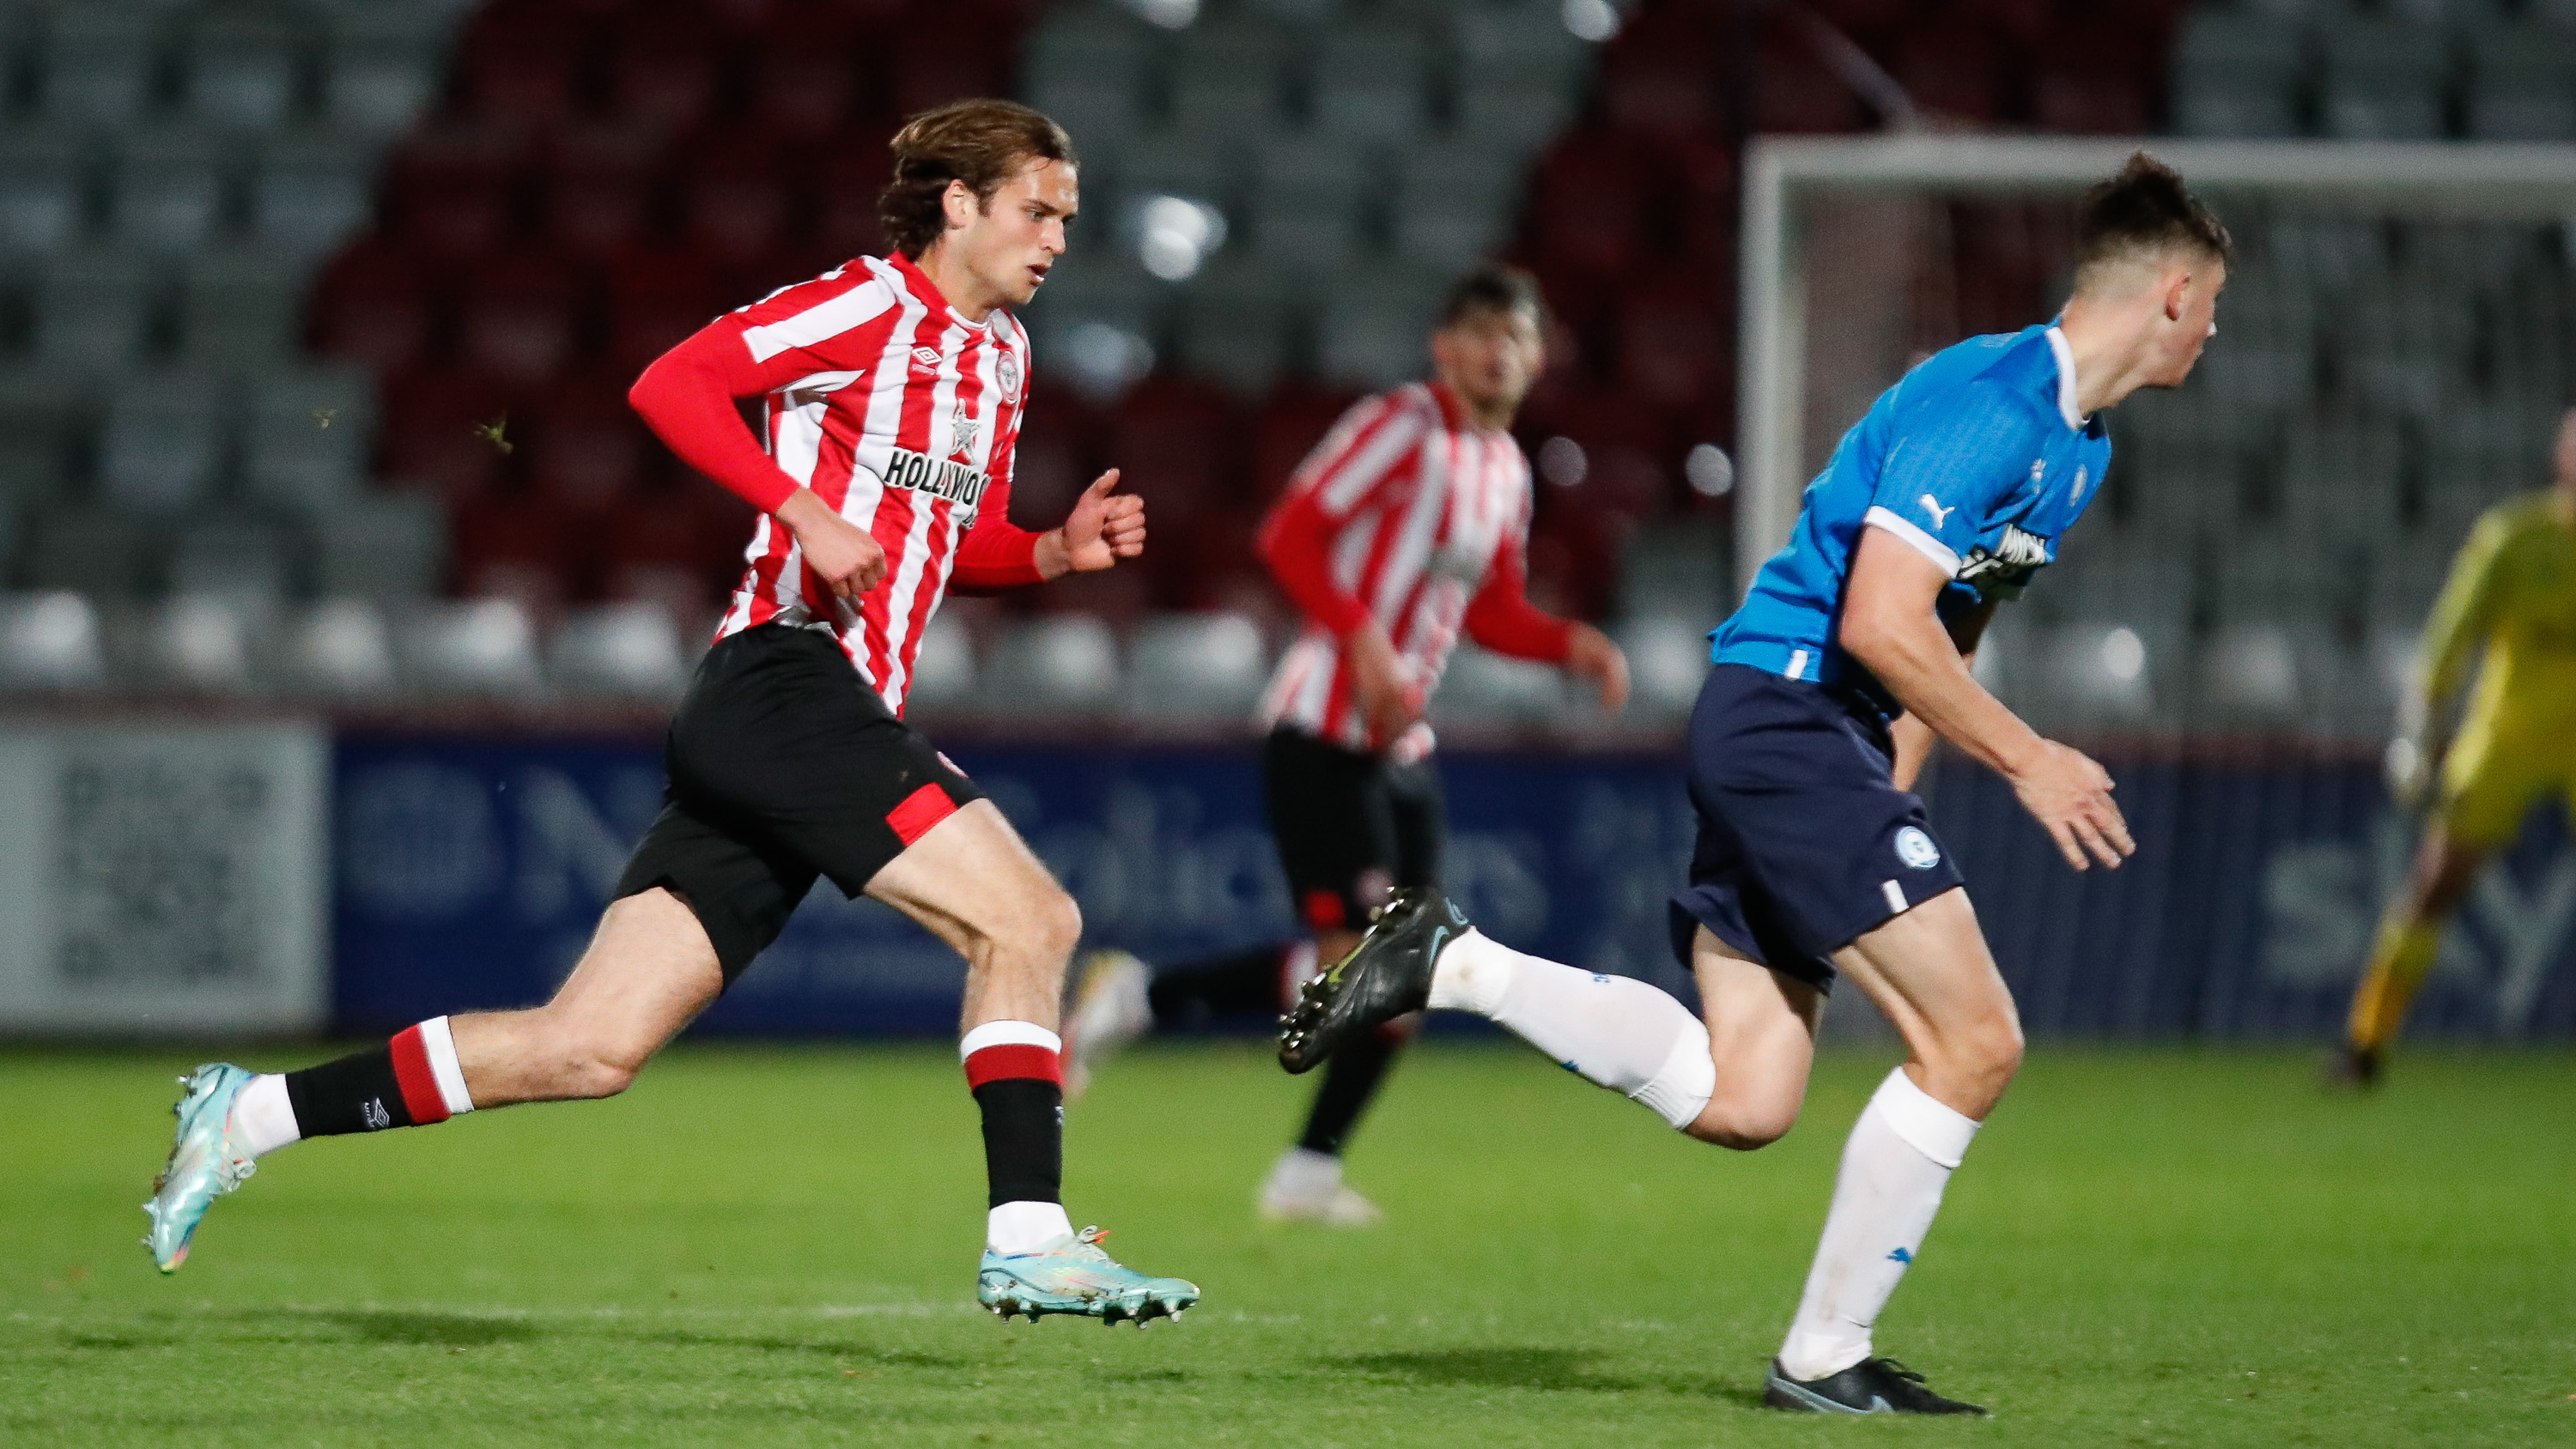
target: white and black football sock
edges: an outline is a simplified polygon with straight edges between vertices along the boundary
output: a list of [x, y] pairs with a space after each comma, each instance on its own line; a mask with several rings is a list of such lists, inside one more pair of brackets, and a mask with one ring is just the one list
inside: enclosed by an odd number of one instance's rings
[[970, 1089], [981, 1111], [988, 1173], [988, 1248], [1004, 1254], [1028, 1253], [1071, 1235], [1072, 1229], [1060, 1201], [1062, 1169], [1062, 1079], [1059, 1036], [1051, 1030], [1023, 1021], [998, 1021], [982, 1024], [966, 1032], [959, 1047]]
[[[434, 1124], [474, 1110], [446, 1017], [440, 1016], [406, 1029], [383, 1045], [283, 1076], [282, 1088], [296, 1138], [375, 1131], [393, 1127]], [[279, 1126], [265, 1096], [260, 1110], [266, 1131], [273, 1134]], [[265, 1077], [245, 1089], [244, 1096], [262, 1088]]]

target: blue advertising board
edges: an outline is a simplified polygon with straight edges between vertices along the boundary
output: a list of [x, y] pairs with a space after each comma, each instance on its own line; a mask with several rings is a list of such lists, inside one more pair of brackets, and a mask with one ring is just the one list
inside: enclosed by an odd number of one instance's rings
[[[1997, 780], [1971, 766], [1945, 761], [1928, 784], [1936, 829], [1967, 871], [1973, 897], [2032, 1034], [2164, 1039], [2322, 1035], [2338, 1023], [2381, 903], [2403, 873], [2408, 840], [2369, 768], [2352, 764], [2141, 763], [2114, 768], [2141, 849], [2125, 870], [2076, 875]], [[336, 748], [334, 1022], [347, 1031], [381, 1031], [441, 1013], [541, 1002], [579, 955], [632, 845], [660, 806], [658, 751], [638, 741], [348, 736]], [[953, 750], [1082, 905], [1088, 945], [1118, 945], [1164, 965], [1288, 938], [1294, 924], [1264, 823], [1252, 748], [1118, 747]], [[1446, 883], [1496, 938], [1549, 957], [1690, 991], [1669, 953], [1664, 902], [1687, 861], [1692, 827], [1676, 761], [1659, 756], [1456, 752], [1441, 761], [1452, 821]], [[703, 1032], [939, 1035], [953, 1030], [963, 968], [945, 947], [880, 904], [845, 900], [821, 883], [784, 934], [701, 1022]], [[2511, 857], [2489, 870], [2448, 942], [2414, 1026], [2425, 1032], [2511, 1038], [2576, 1034], [2576, 855], [2555, 812], [2541, 812]]]

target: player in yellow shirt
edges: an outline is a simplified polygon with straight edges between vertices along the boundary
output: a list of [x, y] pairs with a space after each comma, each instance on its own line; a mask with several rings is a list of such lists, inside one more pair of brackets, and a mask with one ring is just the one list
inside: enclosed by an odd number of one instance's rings
[[[2428, 623], [2420, 655], [2423, 667], [2389, 755], [2391, 785], [2403, 803], [2438, 787], [2435, 808], [2405, 891], [2382, 920], [2367, 973], [2352, 1002], [2346, 1045], [2334, 1073], [2342, 1083], [2368, 1088], [2436, 954], [2444, 927], [2488, 855], [2514, 840], [2529, 809], [2545, 795], [2576, 809], [2576, 409], [2563, 418], [2553, 453], [2554, 487], [2500, 504], [2482, 516], [2458, 557]], [[2467, 678], [2474, 657], [2477, 677], [2456, 741], [2446, 745], [2440, 725], [2443, 708]]]

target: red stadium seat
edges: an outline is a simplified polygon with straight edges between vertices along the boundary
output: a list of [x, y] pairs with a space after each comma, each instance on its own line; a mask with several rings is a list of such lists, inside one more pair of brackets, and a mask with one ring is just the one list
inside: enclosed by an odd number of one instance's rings
[[1259, 500], [1266, 504], [1280, 495], [1292, 474], [1360, 395], [1344, 390], [1326, 390], [1303, 384], [1289, 384], [1274, 391], [1264, 403], [1253, 430], [1253, 474]]
[[1718, 108], [1722, 75], [1711, 56], [1686, 52], [1646, 52], [1631, 48], [1623, 50], [1615, 63], [1606, 62], [1601, 80], [1601, 107], [1606, 119], [1624, 131], [1659, 138], [1676, 138], [1717, 131], [1723, 120]]
[[783, 0], [769, 9], [750, 61], [747, 94], [750, 124], [784, 138], [814, 142], [831, 136], [848, 122], [865, 97], [882, 89], [879, 78], [891, 42], [879, 20], [849, 5], [823, 0]]
[[629, 379], [624, 375], [584, 374], [559, 384], [536, 403], [526, 429], [530, 479], [536, 492], [571, 510], [595, 515], [637, 494], [659, 452], [643, 424], [624, 399]]
[[[493, 490], [511, 466], [520, 440], [510, 418], [514, 398], [509, 390], [488, 378], [447, 368], [387, 374], [381, 388], [383, 421], [377, 474], [399, 485], [423, 489], [453, 503]], [[500, 437], [490, 436], [497, 424]]]
[[739, 579], [756, 518], [754, 510], [714, 484], [690, 474], [674, 484], [631, 496], [607, 518], [599, 592], [610, 599], [651, 599], [667, 605], [693, 628], [706, 611], [721, 601]]
[[586, 257], [605, 257], [643, 241], [648, 230], [663, 148], [661, 136], [652, 127], [629, 123], [574, 126], [553, 138], [548, 148], [542, 200], [543, 229], [546, 239], [565, 252]]
[[1110, 428], [1104, 465], [1121, 469], [1124, 489], [1145, 497], [1150, 514], [1180, 524], [1244, 483], [1237, 454], [1238, 427], [1230, 397], [1205, 383], [1160, 376], [1147, 381], [1128, 394]]
[[529, 155], [528, 132], [514, 125], [485, 120], [447, 119], [424, 128], [403, 149], [393, 162], [387, 224], [424, 253], [441, 259], [470, 260], [489, 254], [511, 240], [517, 228], [517, 190]]
[[473, 270], [466, 278], [458, 316], [457, 356], [462, 364], [520, 388], [550, 383], [573, 360], [582, 337], [589, 268], [541, 252], [508, 254]]
[[1099, 458], [1103, 421], [1067, 389], [1035, 390], [1015, 450], [1011, 521], [1021, 526], [1042, 531], [1060, 523], [1079, 493], [1103, 470]]
[[1636, 138], [1599, 126], [1561, 140], [1542, 164], [1533, 184], [1529, 211], [1535, 221], [1533, 240], [1542, 264], [1552, 269], [1614, 273], [1624, 270], [1644, 245], [1642, 202], [1654, 182], [1650, 153]]
[[611, 371], [631, 378], [668, 349], [729, 308], [752, 300], [751, 296], [731, 297], [722, 274], [693, 250], [683, 247], [632, 248], [617, 259], [608, 275], [609, 316], [603, 365]]
[[2004, 55], [2000, 40], [1980, 27], [1962, 24], [1949, 17], [1925, 23], [1909, 33], [1897, 44], [1890, 69], [1921, 110], [1936, 115], [1989, 124], [2003, 115], [2005, 107]]
[[317, 286], [309, 317], [309, 335], [314, 348], [328, 356], [384, 372], [400, 371], [424, 360], [430, 346], [433, 316], [438, 312], [434, 275], [397, 238], [371, 232], [333, 261]]
[[778, 146], [763, 137], [720, 134], [687, 159], [679, 183], [683, 236], [717, 262], [737, 264], [766, 256], [785, 238], [791, 216], [790, 195], [782, 174], [786, 164]]
[[458, 99], [465, 110], [483, 117], [543, 127], [570, 119], [579, 108], [579, 76], [596, 42], [594, 27], [568, 6], [501, 0], [478, 13], [460, 38], [454, 62]]
[[542, 621], [582, 594], [583, 544], [592, 534], [581, 518], [538, 496], [485, 496], [466, 501], [452, 513], [454, 590], [462, 596], [510, 598]]
[[884, 244], [878, 218], [878, 198], [891, 176], [891, 156], [883, 142], [890, 137], [891, 125], [883, 138], [871, 130], [851, 132], [856, 144], [838, 144], [825, 148], [814, 171], [813, 202], [817, 233], [824, 245], [844, 258], [867, 254], [882, 254]]
[[1732, 347], [1731, 289], [1722, 292], [1717, 285], [1668, 284], [1633, 287], [1623, 301], [1619, 326], [1619, 377], [1647, 401], [1667, 408], [1699, 401], [1726, 371]]
[[657, 125], [673, 133], [696, 127], [707, 118], [717, 98], [724, 63], [729, 59], [727, 37], [696, 7], [631, 6], [613, 27], [608, 63], [608, 99], [611, 110], [622, 117]]

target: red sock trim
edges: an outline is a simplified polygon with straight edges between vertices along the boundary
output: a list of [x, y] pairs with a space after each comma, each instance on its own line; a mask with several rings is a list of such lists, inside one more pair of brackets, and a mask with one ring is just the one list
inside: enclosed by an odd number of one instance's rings
[[1046, 1047], [1027, 1044], [1003, 1044], [979, 1049], [965, 1058], [964, 1067], [971, 1091], [993, 1081], [1012, 1079], [1039, 1079], [1061, 1085], [1062, 1078], [1059, 1053]]
[[446, 1120], [450, 1115], [430, 1064], [421, 1031], [415, 1025], [395, 1035], [390, 1042], [393, 1069], [412, 1125], [431, 1125]]
[[959, 808], [936, 782], [923, 785], [886, 815], [886, 822], [907, 848]]

